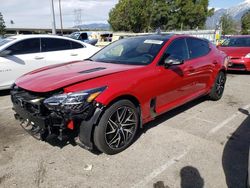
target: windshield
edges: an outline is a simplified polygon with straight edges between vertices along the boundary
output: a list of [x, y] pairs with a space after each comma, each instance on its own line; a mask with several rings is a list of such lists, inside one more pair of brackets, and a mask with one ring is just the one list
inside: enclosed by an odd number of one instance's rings
[[70, 35], [69, 37], [74, 39], [78, 39], [78, 38], [80, 34], [81, 33], [76, 32], [71, 34]]
[[128, 38], [117, 41], [106, 47], [93, 56], [92, 55], [91, 60], [101, 62], [120, 64], [141, 65], [146, 65], [150, 64], [163, 46], [166, 41], [155, 39], [148, 39], [151, 37], [136, 37], [134, 38]]
[[16, 39], [14, 38], [7, 38], [5, 39], [1, 39], [0, 42], [0, 47]]
[[250, 47], [250, 37], [241, 37], [239, 38], [229, 38], [224, 41], [221, 46], [224, 47]]

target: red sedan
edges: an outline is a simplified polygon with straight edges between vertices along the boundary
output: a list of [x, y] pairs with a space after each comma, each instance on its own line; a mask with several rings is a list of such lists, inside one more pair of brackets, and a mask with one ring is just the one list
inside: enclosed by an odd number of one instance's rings
[[243, 36], [234, 36], [227, 39], [221, 44], [218, 48], [224, 52], [229, 56], [228, 70], [229, 70], [250, 71], [250, 36], [246, 36], [242, 35]]
[[212, 100], [218, 100], [222, 97], [226, 80], [226, 68], [224, 64], [227, 58], [225, 54], [220, 51], [208, 41], [184, 35], [148, 35], [144, 36], [123, 39], [109, 45], [90, 58], [84, 61], [67, 63], [63, 65], [51, 66], [34, 71], [23, 76], [17, 80], [11, 92], [11, 96], [16, 119], [20, 120], [23, 128], [38, 139], [47, 140], [51, 135], [55, 135], [60, 140], [72, 138], [81, 146], [90, 149], [96, 148], [107, 154], [113, 154], [123, 151], [132, 143], [138, 129], [143, 127], [143, 124], [152, 120], [157, 116], [201, 96], [208, 96]]

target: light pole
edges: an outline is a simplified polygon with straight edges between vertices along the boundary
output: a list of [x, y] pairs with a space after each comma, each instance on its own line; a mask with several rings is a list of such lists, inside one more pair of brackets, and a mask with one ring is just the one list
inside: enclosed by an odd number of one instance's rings
[[51, 6], [52, 20], [52, 34], [55, 35], [56, 33], [56, 28], [55, 17], [54, 8], [54, 4], [53, 0], [51, 0]]
[[61, 0], [59, 0], [59, 7], [60, 17], [61, 31], [61, 35], [63, 35], [63, 24], [62, 17], [61, 4]]

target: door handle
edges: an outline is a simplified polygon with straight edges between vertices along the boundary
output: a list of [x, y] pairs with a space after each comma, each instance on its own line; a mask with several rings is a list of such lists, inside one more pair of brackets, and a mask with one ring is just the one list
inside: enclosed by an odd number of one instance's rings
[[40, 60], [45, 58], [41, 56], [37, 56], [33, 59]]
[[73, 56], [77, 56], [79, 55], [75, 53], [73, 53], [69, 55]]

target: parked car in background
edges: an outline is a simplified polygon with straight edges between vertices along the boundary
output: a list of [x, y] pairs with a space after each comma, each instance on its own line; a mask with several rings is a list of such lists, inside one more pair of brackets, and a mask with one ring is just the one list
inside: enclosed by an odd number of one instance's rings
[[218, 45], [218, 49], [226, 53], [229, 57], [228, 70], [250, 71], [250, 34], [249, 36], [245, 36], [243, 35], [241, 36], [232, 36], [229, 38], [225, 39], [225, 40], [219, 47]]
[[90, 39], [88, 33], [86, 32], [74, 32], [68, 36], [71, 38], [77, 40], [79, 40], [92, 45], [96, 45], [96, 44], [98, 41], [98, 39]]
[[71, 61], [81, 60], [86, 59], [95, 53], [100, 49], [93, 46], [85, 43], [64, 37], [45, 35], [18, 35], [11, 37], [7, 38], [0, 41], [0, 90], [7, 89], [14, 83], [15, 79], [24, 74], [31, 71], [45, 66], [52, 65], [59, 63], [63, 63]]
[[224, 64], [227, 56], [208, 41], [184, 35], [147, 35], [145, 36], [133, 37], [119, 40], [102, 49], [86, 61], [73, 62], [37, 70], [27, 74], [18, 79], [12, 89], [11, 96], [16, 119], [21, 120], [21, 126], [36, 138], [45, 140], [55, 134], [60, 141], [70, 136], [74, 138], [79, 145], [89, 149], [96, 147], [101, 151], [108, 154], [115, 154], [124, 150], [132, 143], [138, 129], [142, 127], [145, 123], [166, 112], [198, 97], [207, 96], [213, 100], [218, 100], [222, 97], [226, 80], [226, 68]]
[[112, 42], [113, 33], [109, 32], [102, 32], [104, 33], [100, 33], [100, 41], [103, 42]]

